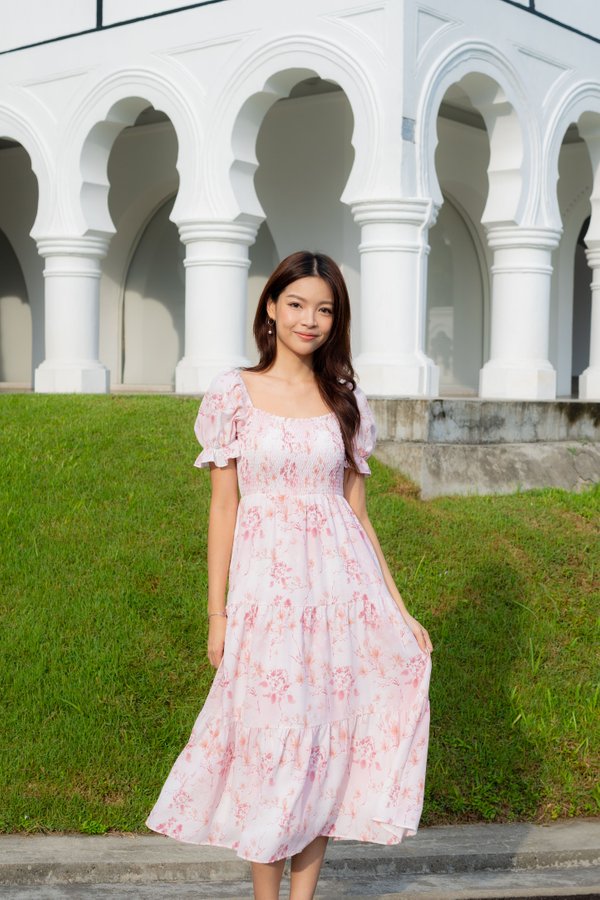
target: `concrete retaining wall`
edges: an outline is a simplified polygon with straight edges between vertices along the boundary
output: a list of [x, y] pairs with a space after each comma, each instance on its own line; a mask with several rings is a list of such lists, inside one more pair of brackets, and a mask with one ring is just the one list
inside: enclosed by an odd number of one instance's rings
[[483, 494], [506, 493], [543, 487], [555, 487], [578, 491], [600, 481], [600, 404], [575, 401], [543, 402], [480, 401], [475, 399], [399, 400], [369, 398], [379, 428], [376, 455], [380, 460], [404, 473], [420, 487], [422, 498], [453, 494]]

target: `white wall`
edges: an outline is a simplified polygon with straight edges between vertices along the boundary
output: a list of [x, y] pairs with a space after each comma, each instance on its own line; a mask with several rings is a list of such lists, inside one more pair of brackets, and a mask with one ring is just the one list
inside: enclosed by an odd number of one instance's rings
[[96, 27], [96, 0], [27, 0], [0, 0], [0, 51], [27, 45]]
[[563, 0], [536, 0], [535, 7], [536, 11], [544, 14], [596, 37], [600, 37], [600, 6], [596, 0], [571, 0], [567, 2]]
[[192, 4], [194, 0], [103, 0], [103, 26], [140, 17], [153, 15], [162, 12], [177, 9]]

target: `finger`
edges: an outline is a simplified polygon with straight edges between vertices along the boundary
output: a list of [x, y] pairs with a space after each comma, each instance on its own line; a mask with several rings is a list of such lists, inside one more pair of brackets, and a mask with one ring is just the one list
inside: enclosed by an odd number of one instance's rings
[[426, 647], [422, 631], [418, 630], [416, 635], [415, 636], [417, 640], [417, 642], [421, 650], [425, 651]]
[[431, 651], [433, 650], [433, 647], [429, 634], [426, 629], [423, 629], [424, 639], [425, 637], [426, 645], [428, 650]]
[[429, 652], [432, 648], [431, 642], [429, 638], [428, 632], [424, 628], [420, 628], [420, 635], [419, 644], [422, 650]]

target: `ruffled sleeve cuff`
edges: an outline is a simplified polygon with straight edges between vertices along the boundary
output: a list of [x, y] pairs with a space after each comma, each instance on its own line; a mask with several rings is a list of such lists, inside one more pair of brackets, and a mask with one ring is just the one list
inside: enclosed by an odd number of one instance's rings
[[241, 451], [237, 436], [237, 422], [240, 403], [239, 390], [233, 370], [225, 370], [214, 377], [203, 397], [194, 427], [195, 434], [202, 448], [194, 463], [196, 468], [209, 468], [211, 462], [219, 468], [226, 467], [229, 459], [240, 457]]
[[212, 462], [218, 467], [222, 468], [227, 466], [228, 459], [239, 458], [240, 452], [237, 440], [226, 447], [207, 447], [203, 449], [194, 462], [194, 466], [198, 468], [209, 468], [209, 464]]

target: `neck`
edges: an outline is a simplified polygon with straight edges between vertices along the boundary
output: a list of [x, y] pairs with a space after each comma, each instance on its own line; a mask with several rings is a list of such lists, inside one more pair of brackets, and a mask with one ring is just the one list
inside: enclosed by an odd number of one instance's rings
[[308, 382], [313, 380], [313, 365], [312, 354], [308, 356], [298, 356], [282, 345], [278, 345], [276, 358], [269, 371], [278, 378], [293, 383]]

